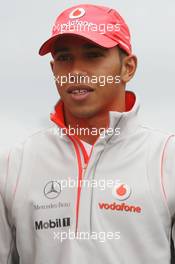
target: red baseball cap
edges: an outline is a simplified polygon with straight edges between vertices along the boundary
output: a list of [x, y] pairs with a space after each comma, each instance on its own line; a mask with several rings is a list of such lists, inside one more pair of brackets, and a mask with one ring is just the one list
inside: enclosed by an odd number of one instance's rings
[[42, 44], [42, 45], [38, 53], [42, 56], [50, 52], [55, 42], [58, 38], [64, 34], [71, 34], [83, 37], [103, 47], [107, 48], [111, 48], [118, 45], [128, 54], [132, 54], [131, 39], [129, 29], [127, 25], [124, 20], [117, 11], [111, 8], [102, 6], [87, 4], [81, 4], [72, 7], [65, 10], [57, 17], [54, 25], [52, 29], [52, 33], [50, 38]]

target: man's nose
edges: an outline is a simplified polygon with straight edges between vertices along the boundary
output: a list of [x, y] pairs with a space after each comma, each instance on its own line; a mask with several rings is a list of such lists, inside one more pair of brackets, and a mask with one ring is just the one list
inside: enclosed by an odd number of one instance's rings
[[70, 75], [72, 79], [79, 78], [85, 76], [89, 75], [87, 74], [87, 70], [85, 69], [85, 65], [82, 61], [76, 60], [75, 60], [72, 66], [72, 68], [70, 72]]

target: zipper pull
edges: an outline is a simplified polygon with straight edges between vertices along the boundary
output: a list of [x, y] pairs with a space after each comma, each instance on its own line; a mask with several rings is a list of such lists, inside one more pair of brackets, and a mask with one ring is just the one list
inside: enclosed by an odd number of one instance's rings
[[84, 163], [84, 166], [82, 168], [83, 172], [82, 170], [82, 180], [84, 177], [84, 175], [88, 164], [86, 163]]
[[84, 163], [83, 170], [86, 170], [88, 164], [86, 163]]

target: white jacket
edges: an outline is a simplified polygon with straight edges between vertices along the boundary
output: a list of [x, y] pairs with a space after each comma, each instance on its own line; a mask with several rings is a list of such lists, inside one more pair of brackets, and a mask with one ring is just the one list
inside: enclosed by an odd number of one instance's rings
[[55, 112], [50, 118], [56, 123], [49, 128], [34, 134], [21, 144], [12, 149], [9, 153], [2, 153], [0, 159], [0, 264], [75, 264], [79, 263], [86, 264], [92, 263], [97, 264], [170, 264], [171, 252], [170, 253], [171, 236], [175, 241], [175, 228], [173, 224], [175, 213], [175, 141], [174, 136], [141, 126], [138, 116], [139, 104], [135, 95], [131, 92], [126, 92], [126, 112], [110, 112], [110, 129], [119, 129], [121, 133], [105, 133], [104, 137], [99, 137], [93, 147], [89, 158], [84, 147], [76, 137], [68, 135], [60, 136], [61, 130], [64, 126], [63, 111], [63, 105], [61, 101], [56, 105]]

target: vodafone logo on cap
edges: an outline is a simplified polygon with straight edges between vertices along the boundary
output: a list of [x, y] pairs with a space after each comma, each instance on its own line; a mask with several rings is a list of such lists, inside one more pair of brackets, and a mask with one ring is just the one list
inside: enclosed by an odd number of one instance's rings
[[128, 199], [130, 197], [131, 193], [131, 187], [128, 185], [124, 183], [119, 183], [115, 185], [112, 192], [114, 197], [118, 200], [122, 201]]
[[75, 9], [69, 14], [69, 18], [72, 19], [79, 18], [85, 15], [85, 10], [82, 8], [77, 8]]

